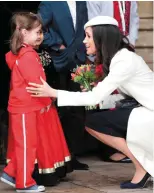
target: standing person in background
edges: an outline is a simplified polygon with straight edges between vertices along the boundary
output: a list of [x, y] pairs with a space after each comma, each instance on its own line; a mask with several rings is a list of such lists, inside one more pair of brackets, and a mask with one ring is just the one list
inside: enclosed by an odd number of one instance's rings
[[138, 8], [137, 3], [136, 1], [87, 1], [88, 17], [89, 20], [92, 19], [92, 18], [100, 15], [105, 16], [109, 16], [113, 17], [117, 20], [119, 24], [119, 28], [122, 33], [127, 36], [132, 46], [135, 47], [136, 40], [138, 39], [139, 22], [139, 18], [137, 8]]
[[[56, 80], [58, 89], [63, 89], [71, 91], [80, 91], [80, 86], [71, 81], [71, 70], [77, 66], [86, 62], [86, 56], [85, 47], [83, 43], [83, 40], [85, 36], [83, 26], [87, 22], [88, 18], [87, 11], [86, 2], [70, 1], [52, 2], [42, 1], [38, 8], [38, 12], [42, 17], [44, 32], [44, 39], [42, 47], [48, 49], [49, 53], [52, 58], [55, 70], [55, 73], [57, 73], [57, 78]], [[85, 131], [84, 126], [84, 122], [85, 112], [84, 107], [59, 107], [59, 112], [65, 136], [70, 150], [73, 156], [72, 162], [75, 169], [88, 169], [88, 165], [80, 163], [75, 157], [74, 153], [78, 151], [78, 149], [83, 149], [84, 139], [84, 133]]]
[[[130, 42], [130, 45], [134, 48], [135, 48], [135, 44], [138, 37], [139, 22], [139, 18], [137, 10], [137, 2], [135, 1], [87, 1], [88, 17], [89, 20], [97, 16], [110, 16], [115, 18], [118, 22], [120, 31], [125, 35], [127, 36]], [[120, 153], [117, 153], [117, 151], [110, 147], [102, 143], [100, 145], [100, 157], [105, 161], [109, 161], [119, 163], [117, 162], [126, 163], [132, 162], [126, 156]], [[94, 61], [94, 57], [89, 55], [89, 60], [90, 58], [93, 62]]]

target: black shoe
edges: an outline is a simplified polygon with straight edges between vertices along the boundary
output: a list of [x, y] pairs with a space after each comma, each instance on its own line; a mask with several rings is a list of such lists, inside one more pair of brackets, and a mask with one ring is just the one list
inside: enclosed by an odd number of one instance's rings
[[130, 181], [128, 181], [121, 183], [120, 188], [123, 189], [131, 189], [144, 188], [146, 185], [148, 181], [151, 176], [149, 173], [146, 173], [144, 177], [143, 178], [139, 183], [135, 184]]
[[104, 160], [105, 162], [109, 162], [120, 163], [132, 163], [132, 160], [130, 158], [126, 157], [120, 160], [113, 160], [110, 158]]
[[88, 170], [89, 168], [89, 166], [87, 164], [81, 163], [75, 158], [73, 158], [72, 161], [72, 165], [74, 170]]

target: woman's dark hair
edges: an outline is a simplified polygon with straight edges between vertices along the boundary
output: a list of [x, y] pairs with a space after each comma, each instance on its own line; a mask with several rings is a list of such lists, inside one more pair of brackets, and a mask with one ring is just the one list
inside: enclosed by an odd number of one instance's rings
[[131, 51], [134, 52], [134, 50], [130, 45], [128, 38], [122, 34], [117, 26], [111, 25], [99, 25], [95, 26], [92, 26], [93, 32], [93, 37], [96, 48], [96, 64], [103, 64], [103, 69], [106, 76], [109, 72], [109, 68], [111, 61], [114, 56], [120, 49], [125, 48], [126, 48]]
[[11, 27], [12, 35], [10, 39], [10, 48], [13, 53], [14, 54], [18, 54], [19, 51], [22, 46], [23, 42], [23, 37], [21, 31], [21, 29], [31, 30], [39, 26], [40, 25], [42, 25], [42, 22], [40, 16], [31, 12], [18, 12], [14, 14], [11, 19]]

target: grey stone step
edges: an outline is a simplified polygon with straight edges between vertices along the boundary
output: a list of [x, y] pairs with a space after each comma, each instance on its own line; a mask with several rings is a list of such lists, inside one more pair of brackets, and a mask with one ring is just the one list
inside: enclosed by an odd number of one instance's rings
[[139, 30], [143, 30], [141, 31], [146, 30], [153, 30], [153, 19], [142, 19], [141, 17], [139, 25]]
[[153, 45], [153, 31], [139, 31], [139, 35], [138, 39], [136, 43], [136, 48], [140, 47], [140, 48], [144, 47], [142, 48], [151, 47], [152, 49]]

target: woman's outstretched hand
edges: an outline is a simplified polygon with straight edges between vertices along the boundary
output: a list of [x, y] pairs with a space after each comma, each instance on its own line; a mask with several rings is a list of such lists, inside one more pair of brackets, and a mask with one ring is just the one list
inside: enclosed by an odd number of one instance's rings
[[29, 83], [30, 86], [28, 87], [26, 87], [27, 92], [31, 93], [32, 95], [30, 96], [37, 97], [52, 97], [57, 98], [57, 90], [50, 87], [47, 83], [47, 82], [42, 79], [42, 77], [40, 77], [40, 79], [42, 83], [43, 84]]

